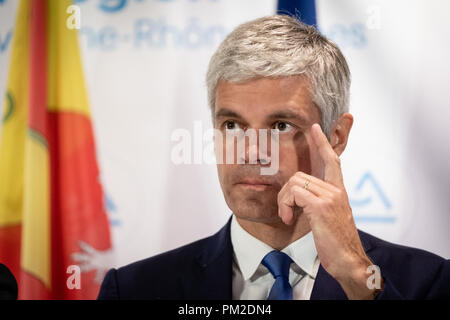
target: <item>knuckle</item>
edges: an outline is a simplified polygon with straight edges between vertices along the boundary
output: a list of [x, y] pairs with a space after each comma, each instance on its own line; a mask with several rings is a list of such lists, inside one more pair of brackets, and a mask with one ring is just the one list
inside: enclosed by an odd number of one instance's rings
[[337, 194], [334, 192], [332, 192], [328, 197], [328, 201], [326, 202], [330, 201], [328, 202], [336, 203], [339, 198]]
[[292, 176], [288, 179], [287, 184], [288, 186], [292, 186], [295, 180], [295, 175]]
[[294, 174], [288, 181], [288, 183], [289, 187], [298, 186], [301, 184], [301, 180], [298, 176]]
[[342, 190], [338, 189], [336, 191], [332, 193], [332, 199], [335, 201], [340, 201], [338, 200], [342, 199], [343, 194]]
[[301, 177], [299, 173], [295, 173], [289, 180], [293, 185], [295, 184], [299, 184], [298, 183]]
[[298, 178], [302, 178], [303, 176], [303, 172], [299, 171], [295, 173], [294, 176]]

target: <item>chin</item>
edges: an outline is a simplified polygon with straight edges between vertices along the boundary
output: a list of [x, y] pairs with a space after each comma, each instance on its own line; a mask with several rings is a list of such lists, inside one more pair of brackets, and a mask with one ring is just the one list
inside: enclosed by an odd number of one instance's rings
[[233, 185], [231, 188], [226, 188], [224, 191], [224, 196], [227, 204], [230, 209], [237, 218], [253, 222], [268, 223], [276, 223], [282, 220], [278, 217], [278, 189], [273, 187], [263, 188], [261, 190], [240, 186]]
[[240, 201], [237, 205], [230, 207], [237, 218], [245, 220], [254, 222], [267, 223], [274, 223], [279, 221], [280, 219], [278, 215], [278, 208], [277, 204], [269, 204], [264, 201], [257, 199], [250, 199]]

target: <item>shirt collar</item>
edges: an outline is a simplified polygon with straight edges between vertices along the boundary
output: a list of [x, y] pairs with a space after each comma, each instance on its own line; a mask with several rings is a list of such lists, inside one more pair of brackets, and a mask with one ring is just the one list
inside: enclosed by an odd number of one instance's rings
[[231, 240], [236, 262], [243, 275], [244, 280], [246, 281], [254, 274], [265, 255], [273, 250], [270, 246], [259, 240], [251, 235], [240, 226], [233, 214], [231, 225]]
[[303, 271], [313, 278], [315, 278], [315, 274], [314, 269], [315, 261], [317, 257], [317, 253], [312, 232], [311, 231], [299, 239], [295, 241], [282, 250], [282, 252], [286, 253]]
[[[237, 220], [233, 214], [231, 224], [231, 240], [233, 248], [235, 260], [241, 271], [244, 279], [246, 282], [255, 273], [265, 255], [275, 249], [254, 237], [242, 228], [237, 221]], [[312, 234], [312, 231], [301, 238], [292, 243], [281, 251], [285, 253], [304, 271], [314, 278], [314, 265], [317, 254]]]

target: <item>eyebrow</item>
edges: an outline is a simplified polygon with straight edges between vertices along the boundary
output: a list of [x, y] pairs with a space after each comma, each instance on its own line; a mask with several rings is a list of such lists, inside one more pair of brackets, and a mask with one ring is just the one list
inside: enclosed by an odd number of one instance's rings
[[293, 111], [288, 109], [277, 111], [268, 116], [269, 119], [293, 119], [297, 121], [301, 124], [308, 125], [309, 121], [296, 112]]
[[226, 117], [243, 118], [238, 113], [226, 108], [223, 108], [221, 109], [215, 113], [215, 118]]
[[[301, 125], [307, 126], [309, 125], [309, 121], [300, 115], [298, 113], [288, 109], [284, 109], [286, 110], [280, 110], [273, 113], [267, 116], [268, 121], [269, 120], [284, 119], [288, 120], [290, 119], [295, 120]], [[238, 113], [232, 110], [225, 108], [221, 109], [215, 113], [215, 119], [222, 117], [228, 117], [242, 119], [244, 118]]]

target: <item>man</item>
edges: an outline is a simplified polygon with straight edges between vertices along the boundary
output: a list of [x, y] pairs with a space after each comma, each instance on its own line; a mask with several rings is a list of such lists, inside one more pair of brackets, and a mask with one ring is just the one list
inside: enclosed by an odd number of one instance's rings
[[[348, 113], [350, 74], [346, 61], [339, 49], [316, 30], [289, 16], [276, 15], [255, 20], [237, 27], [222, 43], [210, 61], [207, 77], [208, 96], [215, 128], [222, 139], [234, 133], [265, 129], [275, 133], [278, 152], [260, 152], [262, 134], [256, 142], [245, 144], [244, 154], [238, 152], [234, 142], [216, 140], [216, 154], [220, 154], [218, 161], [218, 174], [225, 199], [233, 214], [229, 222], [213, 236], [107, 273], [99, 294], [99, 299], [401, 299], [429, 299], [450, 297], [450, 262], [431, 253], [389, 243], [357, 230], [343, 181], [339, 157], [345, 149], [353, 121], [352, 115]], [[261, 170], [274, 163], [278, 164], [275, 174], [263, 175]], [[234, 162], [220, 161], [231, 152]]]

